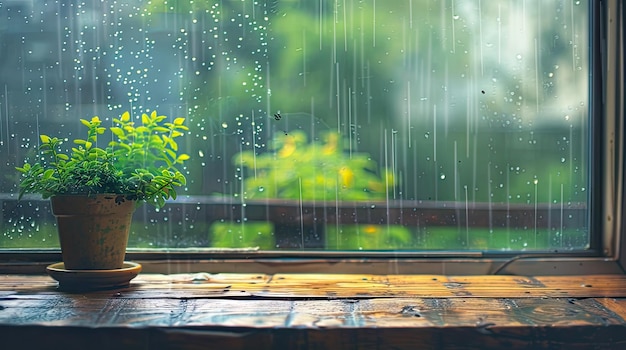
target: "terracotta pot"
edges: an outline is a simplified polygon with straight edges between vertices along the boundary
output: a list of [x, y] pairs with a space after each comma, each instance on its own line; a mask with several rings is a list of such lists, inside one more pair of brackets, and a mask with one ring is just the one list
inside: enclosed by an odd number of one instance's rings
[[52, 213], [56, 217], [63, 261], [66, 269], [71, 270], [106, 270], [122, 268], [125, 256], [131, 222], [136, 202], [131, 200], [126, 200], [124, 196], [112, 194], [100, 194], [98, 195], [61, 195], [51, 197]]

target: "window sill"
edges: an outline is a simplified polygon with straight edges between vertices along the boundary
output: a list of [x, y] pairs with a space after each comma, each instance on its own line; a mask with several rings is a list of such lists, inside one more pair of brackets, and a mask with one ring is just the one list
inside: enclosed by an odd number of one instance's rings
[[[275, 252], [234, 250], [230, 252], [223, 250], [210, 252], [187, 250], [146, 252], [132, 251], [127, 253], [126, 260], [142, 263], [144, 273], [189, 273], [199, 271], [214, 273], [262, 273], [267, 274], [292, 273], [330, 272], [338, 274], [373, 274], [384, 275], [388, 274], [469, 275], [490, 275], [494, 274], [509, 275], [563, 275], [624, 274], [620, 261], [607, 257], [567, 255], [563, 254], [557, 257], [544, 256], [532, 254], [524, 254], [513, 256], [485, 256], [480, 252], [468, 252], [468, 256], [455, 256], [455, 252], [367, 252], [363, 254], [356, 254], [348, 252]], [[0, 274], [45, 274], [46, 266], [62, 260], [61, 254], [57, 251], [21, 250], [21, 251], [0, 251]]]
[[598, 347], [617, 348], [626, 346], [626, 275], [535, 276], [366, 275], [314, 274], [157, 274], [141, 273], [126, 289], [74, 294], [58, 292], [54, 281], [47, 276], [5, 275], [0, 277], [0, 336], [6, 348], [48, 348], [135, 349], [139, 348], [192, 349], [212, 344], [217, 348], [272, 348], [281, 349], [298, 348], [317, 349], [369, 347], [374, 348], [457, 347], [483, 349], [507, 347], [513, 349], [545, 345], [574, 348]]

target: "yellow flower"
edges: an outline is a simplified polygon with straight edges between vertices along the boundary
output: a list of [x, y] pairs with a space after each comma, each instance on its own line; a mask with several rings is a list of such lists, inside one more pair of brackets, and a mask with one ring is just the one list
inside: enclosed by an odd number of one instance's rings
[[337, 148], [339, 141], [339, 135], [335, 133], [330, 133], [327, 137], [327, 141], [324, 146], [322, 152], [324, 155], [328, 155], [333, 154], [337, 152]]
[[344, 166], [344, 167], [340, 168], [339, 173], [341, 181], [341, 184], [343, 188], [347, 188], [352, 187], [352, 186], [354, 182], [354, 173], [350, 168]]
[[379, 233], [379, 227], [376, 225], [366, 225], [363, 230], [363, 232], [370, 234], [374, 234]]
[[287, 137], [283, 146], [278, 153], [279, 158], [286, 158], [290, 156], [295, 152], [296, 148], [296, 144], [294, 138], [288, 137]]

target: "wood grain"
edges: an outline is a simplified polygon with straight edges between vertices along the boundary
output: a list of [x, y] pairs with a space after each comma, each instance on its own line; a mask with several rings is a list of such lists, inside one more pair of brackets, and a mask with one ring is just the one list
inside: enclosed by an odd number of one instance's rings
[[[130, 292], [147, 297], [155, 292], [158, 296], [179, 294], [184, 291], [185, 297], [225, 297], [306, 298], [358, 298], [381, 297], [431, 297], [435, 298], [454, 297], [513, 297], [517, 298], [534, 297], [626, 297], [626, 278], [621, 275], [543, 276], [514, 276], [498, 275], [476, 276], [411, 275], [310, 274], [221, 274], [196, 273], [167, 275], [153, 274], [141, 274], [131, 282]], [[8, 291], [54, 291], [57, 283], [46, 276], [12, 275], [0, 276], [0, 296]]]
[[5, 275], [0, 278], [0, 348], [93, 349], [194, 349], [218, 348], [241, 349], [411, 349], [422, 348], [489, 349], [509, 348], [514, 349], [622, 349], [626, 347], [626, 276], [613, 275], [565, 276], [458, 276], [424, 275], [254, 274], [140, 274], [126, 289], [71, 294], [58, 291], [55, 282], [46, 276]]

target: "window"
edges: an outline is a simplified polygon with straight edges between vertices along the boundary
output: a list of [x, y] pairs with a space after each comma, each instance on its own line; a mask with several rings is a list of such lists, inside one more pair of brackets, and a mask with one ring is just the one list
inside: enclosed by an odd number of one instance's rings
[[475, 256], [490, 254], [598, 255], [616, 231], [604, 230], [596, 207], [607, 210], [601, 199], [614, 189], [600, 186], [607, 168], [604, 145], [601, 98], [593, 89], [616, 83], [613, 76], [599, 77], [606, 56], [599, 56], [601, 30], [592, 27], [611, 6], [595, 1], [490, 1], [468, 0], [424, 1], [295, 1], [258, 0], [193, 2], [175, 0], [86, 2], [73, 0], [13, 0], [0, 3], [0, 144], [4, 177], [0, 181], [2, 212], [0, 248], [58, 248], [54, 221], [46, 202], [32, 196], [16, 201], [18, 175], [13, 169], [34, 153], [40, 131], [54, 136], [83, 133], [78, 119], [97, 115], [107, 123], [127, 110], [135, 116], [151, 110], [173, 117], [186, 117], [191, 130], [182, 146], [193, 157], [185, 169], [189, 184], [178, 200], [159, 211], [146, 205], [137, 210], [129, 245], [135, 251], [234, 248], [279, 254], [332, 253], [342, 256], [372, 253]]

